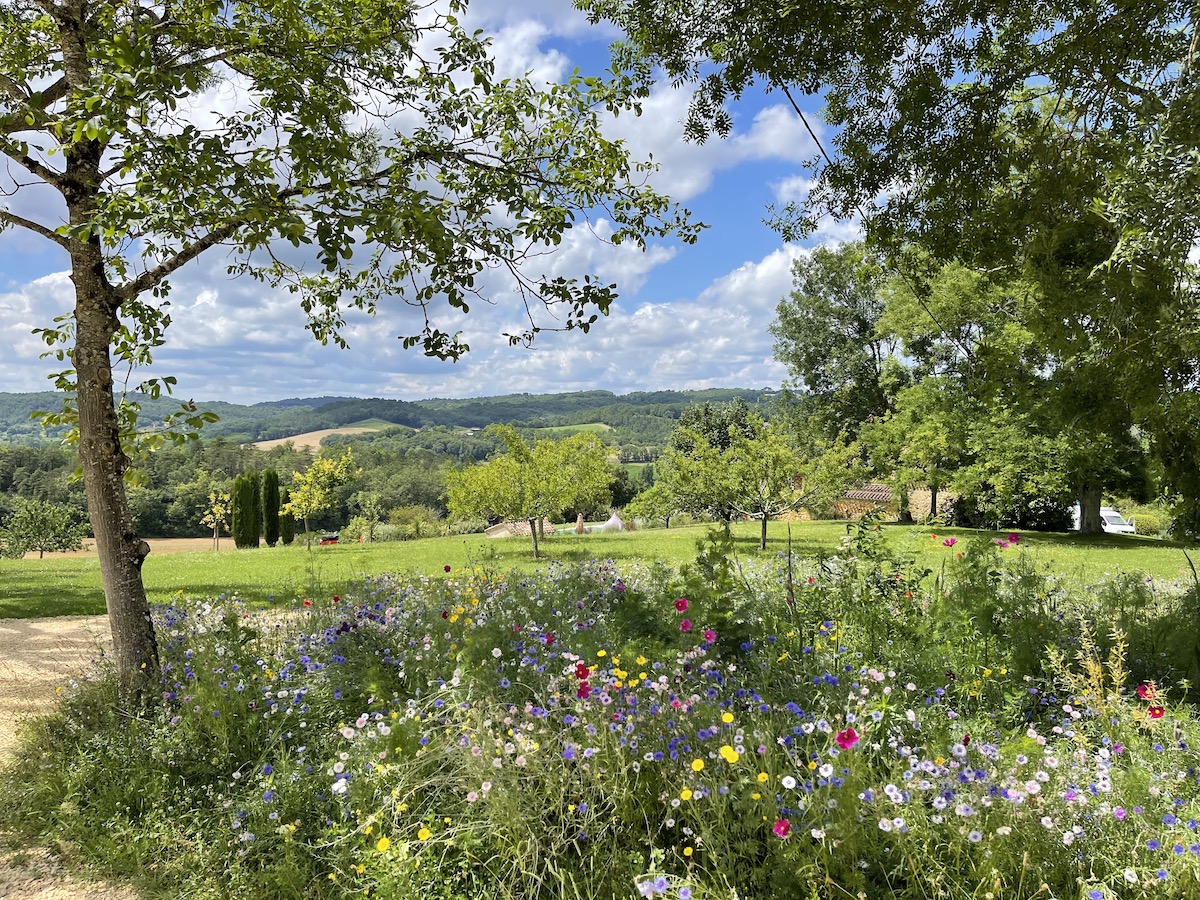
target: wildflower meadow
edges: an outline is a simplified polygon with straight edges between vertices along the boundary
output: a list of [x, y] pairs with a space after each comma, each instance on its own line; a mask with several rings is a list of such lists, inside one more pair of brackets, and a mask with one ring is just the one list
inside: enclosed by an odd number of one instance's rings
[[27, 839], [48, 843], [85, 865], [133, 877], [156, 896], [264, 898], [934, 898], [1182, 898], [1200, 896], [1200, 738], [1191, 701], [1200, 652], [1196, 586], [1121, 575], [1082, 589], [1035, 568], [1015, 534], [999, 541], [927, 537], [944, 559], [935, 570], [885, 545], [867, 520], [832, 555], [742, 563], [718, 529], [683, 568], [596, 561], [523, 573], [447, 567], [424, 576], [367, 577], [339, 596], [312, 596], [253, 612], [233, 596], [177, 599], [156, 611], [164, 666], [160, 701], [137, 713], [121, 709], [106, 669], [67, 690], [58, 712], [33, 724], [0, 786], [0, 822]]

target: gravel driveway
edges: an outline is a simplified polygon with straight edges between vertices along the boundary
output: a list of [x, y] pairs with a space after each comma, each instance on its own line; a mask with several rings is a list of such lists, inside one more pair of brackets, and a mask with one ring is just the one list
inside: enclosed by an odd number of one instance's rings
[[[0, 619], [0, 758], [7, 757], [16, 743], [16, 722], [47, 707], [58, 689], [83, 672], [102, 649], [111, 647], [107, 617], [67, 617], [27, 620]], [[0, 900], [136, 900], [137, 894], [128, 888], [104, 883], [82, 882], [68, 875], [44, 848], [27, 848], [20, 851], [0, 851]]]

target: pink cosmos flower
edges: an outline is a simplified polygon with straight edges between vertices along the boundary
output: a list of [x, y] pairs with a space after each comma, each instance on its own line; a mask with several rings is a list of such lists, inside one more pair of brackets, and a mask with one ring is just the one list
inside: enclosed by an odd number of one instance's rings
[[780, 838], [783, 839], [787, 838], [791, 829], [790, 821], [785, 818], [781, 818], [774, 823], [773, 828], [773, 833]]
[[585, 681], [580, 683], [577, 689], [577, 697], [580, 699], [588, 699], [592, 689], [588, 682]]
[[1009, 533], [1006, 537], [1008, 542], [1014, 545], [1019, 543], [1020, 538], [1017, 533], [1013, 532], [1014, 533]]
[[679, 612], [685, 612], [688, 608], [688, 599], [681, 597], [674, 601], [674, 607]]
[[1137, 686], [1137, 696], [1141, 699], [1153, 699], [1155, 696], [1155, 690], [1152, 684], [1144, 683]]
[[952, 547], [957, 543], [957, 539], [953, 537], [950, 537], [943, 540], [943, 545], [947, 547]]
[[712, 629], [706, 629], [704, 633], [704, 639], [707, 644], [713, 644], [716, 639], [716, 632]]
[[685, 633], [690, 631], [692, 627], [692, 624], [690, 620], [685, 618], [680, 623], [680, 630]]
[[838, 747], [843, 750], [848, 750], [855, 746], [860, 738], [859, 734], [851, 727], [837, 733], [835, 737], [835, 741]]
[[1158, 719], [1163, 717], [1165, 712], [1164, 707], [1156, 705], [1150, 707], [1148, 710], [1149, 717], [1152, 719]]

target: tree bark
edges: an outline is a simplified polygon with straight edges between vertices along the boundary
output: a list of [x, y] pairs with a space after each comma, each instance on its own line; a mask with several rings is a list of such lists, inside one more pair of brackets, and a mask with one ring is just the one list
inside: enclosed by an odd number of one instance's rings
[[531, 534], [533, 547], [533, 556], [535, 559], [539, 558], [538, 531], [536, 519], [529, 519], [528, 522]]
[[76, 330], [73, 360], [76, 373], [79, 426], [79, 455], [83, 471], [89, 518], [97, 546], [118, 674], [123, 691], [131, 699], [140, 700], [159, 673], [159, 661], [153, 624], [140, 570], [150, 546], [135, 534], [123, 477], [129, 462], [121, 447], [120, 429], [114, 396], [110, 344], [118, 326], [119, 299], [105, 277], [99, 245], [88, 243], [73, 259], [73, 278], [76, 294]]
[[930, 496], [930, 507], [929, 518], [932, 519], [938, 515], [938, 484], [929, 484]]
[[761, 527], [760, 550], [765, 550], [767, 545], [768, 519], [768, 514], [764, 512], [761, 518]]
[[1084, 483], [1080, 488], [1078, 494], [1080, 509], [1080, 534], [1097, 534], [1103, 532], [1102, 523], [1100, 512], [1102, 499], [1102, 492], [1099, 487]]

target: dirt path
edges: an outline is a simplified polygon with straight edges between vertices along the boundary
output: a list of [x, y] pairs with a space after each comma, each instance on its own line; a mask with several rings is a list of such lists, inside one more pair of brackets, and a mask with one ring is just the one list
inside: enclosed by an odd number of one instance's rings
[[[0, 619], [0, 758], [6, 758], [15, 745], [17, 722], [44, 709], [52, 702], [57, 690], [82, 674], [100, 651], [112, 647], [106, 617], [62, 617], [30, 620]], [[82, 882], [72, 877], [42, 848], [28, 848], [17, 851], [0, 850], [0, 900], [136, 900], [137, 894], [128, 888], [104, 883]]]

